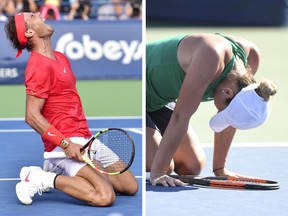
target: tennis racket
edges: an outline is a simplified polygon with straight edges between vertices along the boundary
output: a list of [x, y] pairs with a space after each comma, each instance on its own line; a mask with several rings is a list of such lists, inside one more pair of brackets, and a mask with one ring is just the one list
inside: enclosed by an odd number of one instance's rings
[[269, 180], [254, 178], [245, 178], [227, 177], [223, 176], [219, 177], [203, 177], [188, 175], [179, 176], [177, 175], [171, 175], [171, 177], [178, 179], [185, 183], [192, 185], [206, 187], [214, 188], [231, 189], [236, 189], [257, 190], [275, 190], [280, 188], [280, 186], [278, 182]]
[[[110, 175], [118, 175], [125, 172], [132, 164], [134, 159], [135, 153], [135, 149], [134, 142], [129, 134], [125, 130], [118, 128], [108, 128], [98, 132], [81, 148], [81, 152], [87, 150], [87, 157], [82, 156], [83, 160], [94, 169], [99, 172], [103, 174]], [[44, 152], [44, 159], [55, 158], [62, 158], [66, 157], [65, 152]]]

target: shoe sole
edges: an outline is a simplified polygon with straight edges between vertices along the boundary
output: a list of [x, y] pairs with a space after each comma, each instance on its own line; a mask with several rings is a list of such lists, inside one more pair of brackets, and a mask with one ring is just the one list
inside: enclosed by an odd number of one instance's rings
[[22, 187], [24, 186], [22, 185], [26, 183], [24, 182], [20, 182], [16, 184], [16, 194], [18, 199], [22, 204], [29, 205], [32, 203], [32, 199], [30, 198], [28, 201], [27, 198], [23, 197], [23, 194], [20, 192], [23, 191]]

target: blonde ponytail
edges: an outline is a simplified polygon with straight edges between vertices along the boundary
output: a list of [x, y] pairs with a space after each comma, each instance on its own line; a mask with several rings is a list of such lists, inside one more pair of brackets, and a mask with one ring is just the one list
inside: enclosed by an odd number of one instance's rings
[[[228, 74], [228, 79], [229, 77], [232, 81], [234, 79], [237, 84], [239, 91], [251, 84], [256, 83], [257, 83], [255, 78], [253, 74], [249, 72], [249, 68], [246, 68], [246, 72], [245, 74], [241, 74], [237, 71], [234, 70], [232, 71]], [[273, 95], [274, 96], [277, 92], [277, 89], [275, 85], [274, 85], [272, 81], [265, 79], [263, 79], [259, 84], [258, 88], [255, 89], [255, 90], [259, 96], [263, 98], [265, 101], [269, 101]], [[229, 98], [231, 99], [227, 100], [227, 104], [231, 103], [229, 102], [234, 98]]]
[[256, 91], [259, 95], [260, 96], [266, 101], [269, 101], [273, 95], [274, 96], [277, 92], [277, 89], [275, 85], [271, 82], [273, 81], [267, 80], [262, 80], [259, 85], [259, 86], [256, 90]]

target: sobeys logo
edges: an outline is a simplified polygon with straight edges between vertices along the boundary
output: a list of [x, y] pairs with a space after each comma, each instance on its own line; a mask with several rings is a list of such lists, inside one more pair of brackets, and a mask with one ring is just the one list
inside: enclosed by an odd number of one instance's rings
[[95, 40], [91, 40], [90, 35], [86, 34], [82, 35], [82, 41], [74, 40], [74, 36], [73, 33], [68, 33], [61, 36], [57, 42], [56, 46], [56, 50], [61, 52], [65, 54], [70, 60], [77, 60], [85, 57], [91, 60], [100, 60], [101, 58], [105, 58], [111, 61], [120, 61], [124, 64], [129, 64], [133, 61], [141, 60], [142, 56], [142, 42], [137, 40], [133, 40], [130, 42], [123, 40], [115, 41], [117, 40], [109, 40], [102, 43]]
[[13, 68], [0, 68], [0, 78], [15, 78], [19, 76], [18, 71], [19, 70], [15, 67]]

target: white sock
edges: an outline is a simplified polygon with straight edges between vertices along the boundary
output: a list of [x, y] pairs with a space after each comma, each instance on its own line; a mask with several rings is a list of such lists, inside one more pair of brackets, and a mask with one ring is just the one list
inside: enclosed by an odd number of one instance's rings
[[42, 177], [41, 175], [41, 178], [43, 186], [51, 188], [55, 188], [55, 182], [57, 175], [56, 173], [50, 172], [44, 172], [45, 174], [44, 173]]

